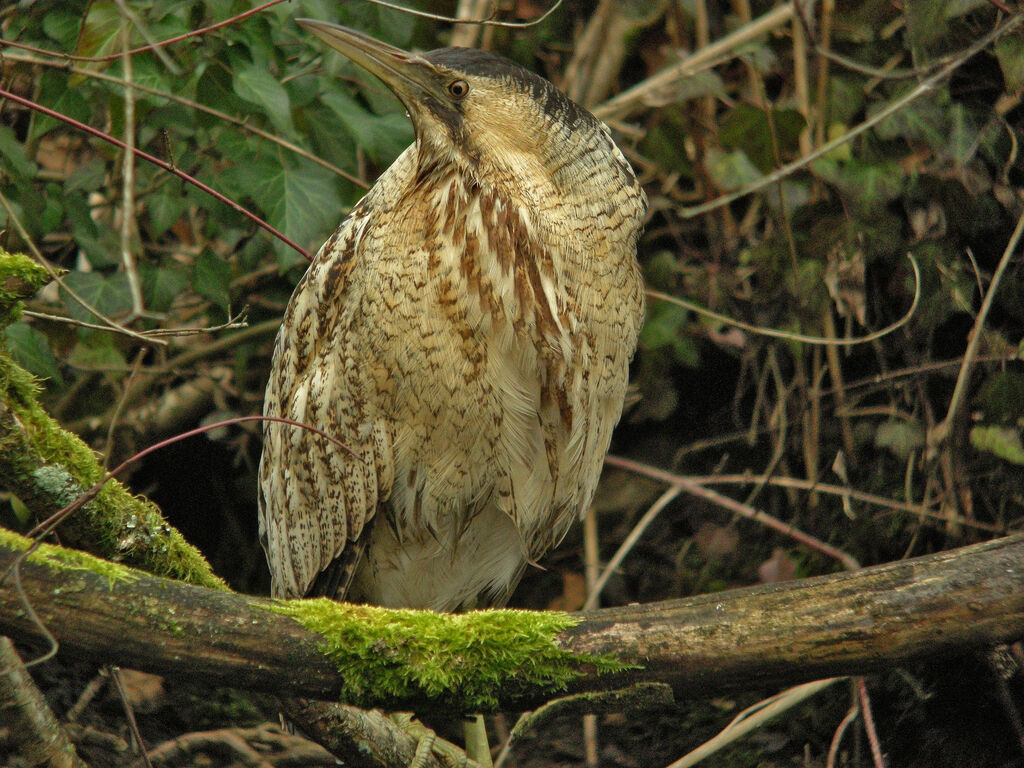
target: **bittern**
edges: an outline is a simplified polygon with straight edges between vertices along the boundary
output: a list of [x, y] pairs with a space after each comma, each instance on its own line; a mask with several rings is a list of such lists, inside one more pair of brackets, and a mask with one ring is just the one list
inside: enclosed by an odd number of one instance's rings
[[504, 604], [527, 566], [558, 542], [591, 502], [622, 402], [645, 308], [636, 250], [647, 198], [607, 127], [541, 77], [498, 55], [451, 47], [416, 55], [331, 23], [300, 20], [302, 26], [384, 82], [405, 105], [415, 129], [415, 141], [383, 174], [319, 250], [294, 292], [277, 335], [264, 413], [315, 426], [345, 443], [346, 450], [307, 429], [266, 421], [260, 473], [260, 534], [277, 596], [321, 595], [387, 606], [449, 611]]

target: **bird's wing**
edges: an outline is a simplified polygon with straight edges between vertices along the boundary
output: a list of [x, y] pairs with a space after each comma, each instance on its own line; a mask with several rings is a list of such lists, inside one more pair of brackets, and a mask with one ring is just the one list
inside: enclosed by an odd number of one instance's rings
[[366, 223], [364, 209], [358, 207], [323, 246], [292, 296], [277, 338], [263, 414], [314, 426], [345, 444], [344, 448], [307, 429], [275, 422], [265, 422], [259, 498], [260, 535], [272, 576], [272, 591], [275, 596], [296, 597], [329, 588], [333, 597], [340, 597], [356, 567], [363, 543], [358, 543], [365, 526], [390, 491], [393, 472], [389, 427], [376, 419], [374, 386], [353, 326], [358, 323], [360, 296], [353, 288], [361, 234]]

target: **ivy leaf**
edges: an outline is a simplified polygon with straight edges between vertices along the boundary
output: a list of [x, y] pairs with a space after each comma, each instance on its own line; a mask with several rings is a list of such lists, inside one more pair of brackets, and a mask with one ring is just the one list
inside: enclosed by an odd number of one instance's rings
[[[41, 86], [37, 101], [55, 112], [86, 123], [90, 122], [93, 111], [92, 106], [84, 95], [84, 89], [69, 87], [69, 78], [65, 73], [53, 71], [44, 74], [41, 79]], [[37, 139], [59, 125], [64, 125], [61, 121], [47, 115], [38, 114], [34, 120], [28, 141]]]
[[1024, 417], [1024, 374], [1012, 371], [1000, 371], [991, 375], [984, 383], [977, 397], [977, 402], [983, 410], [986, 422], [1012, 423]]
[[88, 14], [82, 27], [76, 54], [83, 56], [102, 56], [120, 51], [122, 47], [122, 31], [126, 22], [116, 4], [107, 0], [100, 0], [91, 4]]
[[875, 436], [875, 445], [880, 448], [885, 448], [901, 459], [906, 459], [912, 451], [916, 450], [924, 445], [925, 435], [922, 427], [919, 423], [900, 421], [887, 421], [878, 426]]
[[948, 155], [960, 165], [965, 164], [978, 149], [978, 128], [971, 119], [963, 104], [951, 104], [946, 114], [948, 139], [942, 148], [943, 153]]
[[23, 144], [18, 141], [12, 128], [6, 125], [0, 125], [0, 162], [12, 171], [15, 177], [33, 178], [36, 174], [36, 165], [27, 155]]
[[[885, 140], [919, 141], [936, 150], [944, 150], [948, 128], [946, 117], [949, 106], [949, 94], [933, 92], [922, 96], [881, 121], [873, 129], [876, 135]], [[885, 108], [886, 103], [877, 103], [868, 108], [869, 117]], [[906, 89], [891, 95], [894, 99], [904, 95]]]
[[181, 268], [163, 267], [158, 267], [145, 263], [139, 263], [138, 267], [143, 295], [147, 309], [157, 312], [166, 312], [171, 306], [175, 299], [187, 289], [188, 282]]
[[39, 377], [53, 380], [60, 385], [64, 384], [57, 359], [50, 347], [47, 337], [40, 331], [24, 322], [17, 322], [5, 328], [7, 344], [12, 356], [17, 363], [31, 373]]
[[328, 107], [341, 121], [358, 146], [362, 147], [374, 162], [383, 166], [389, 164], [413, 141], [414, 134], [410, 120], [404, 114], [392, 113], [381, 115], [374, 115], [362, 107], [351, 97], [341, 92], [336, 91], [321, 95], [321, 103]]
[[69, 49], [75, 42], [81, 22], [81, 15], [68, 8], [62, 8], [58, 6], [49, 8], [42, 18], [42, 30], [47, 36], [61, 44], [64, 49]]
[[1004, 460], [1017, 465], [1024, 465], [1024, 444], [1019, 431], [1010, 427], [992, 426], [976, 426], [971, 429], [970, 436], [970, 442], [976, 449], [990, 453]]
[[1003, 74], [1007, 90], [1014, 93], [1020, 93], [1024, 85], [1024, 39], [1018, 36], [1009, 35], [995, 42], [994, 49]]
[[[130, 311], [132, 307], [130, 292], [126, 275], [121, 270], [109, 276], [96, 272], [76, 272], [68, 273], [64, 278], [64, 283], [97, 311], [109, 318]], [[81, 321], [96, 323], [101, 319], [85, 308], [62, 288], [60, 292], [70, 316]]]
[[116, 233], [108, 227], [99, 227], [91, 214], [92, 212], [84, 193], [63, 194], [64, 212], [71, 227], [72, 234], [76, 243], [86, 254], [90, 264], [94, 267], [110, 266], [118, 263], [116, 237]]
[[105, 183], [107, 168], [104, 160], [98, 157], [94, 157], [74, 169], [66, 178], [64, 184], [65, 192], [83, 191], [88, 192], [99, 188]]
[[286, 89], [265, 69], [251, 62], [242, 62], [236, 66], [236, 70], [232, 85], [235, 94], [246, 101], [262, 106], [276, 129], [287, 134], [294, 134], [290, 111], [290, 100]]
[[157, 238], [167, 231], [184, 213], [188, 204], [187, 199], [181, 192], [177, 184], [164, 184], [160, 190], [146, 198], [147, 210], [150, 222], [151, 236]]
[[[246, 102], [238, 98], [232, 88], [232, 79], [224, 64], [219, 61], [214, 61], [203, 69], [196, 83], [195, 90], [197, 100], [202, 104], [227, 112], [242, 112], [248, 106]], [[197, 124], [214, 126], [219, 124], [219, 120], [204, 113], [198, 113], [196, 117]], [[231, 136], [232, 132], [227, 132], [224, 136]]]
[[[300, 245], [315, 248], [340, 221], [344, 213], [334, 174], [318, 165], [300, 158], [281, 165], [253, 179], [249, 192], [265, 213], [270, 223]], [[274, 242], [280, 268], [285, 270], [302, 257], [281, 241]]]
[[91, 333], [76, 344], [68, 358], [68, 363], [74, 367], [84, 370], [92, 370], [110, 373], [124, 372], [127, 368], [127, 363], [123, 355], [114, 345], [113, 335], [105, 333]]
[[689, 367], [696, 367], [699, 363], [699, 354], [696, 346], [686, 329], [690, 321], [690, 312], [686, 308], [667, 302], [659, 302], [651, 307], [646, 321], [640, 333], [640, 344], [650, 350], [665, 348], [671, 349], [675, 360]]
[[230, 295], [229, 291], [231, 274], [230, 266], [224, 260], [208, 250], [204, 250], [197, 259], [192, 277], [192, 286], [195, 291], [205, 298], [211, 301], [228, 312], [230, 301]]
[[811, 168], [818, 177], [833, 184], [853, 201], [857, 202], [865, 209], [870, 210], [886, 204], [897, 197], [903, 190], [906, 183], [906, 176], [895, 162], [883, 162], [868, 163], [854, 159], [839, 163], [833, 158], [826, 156], [812, 162]]
[[747, 104], [741, 104], [729, 112], [722, 121], [720, 135], [723, 148], [742, 150], [761, 172], [767, 173], [777, 165], [776, 154], [786, 156], [796, 151], [799, 135], [806, 124], [804, 118], [794, 109], [773, 109], [770, 115], [763, 110]]
[[725, 152], [715, 149], [710, 149], [707, 154], [706, 167], [716, 184], [724, 190], [730, 191], [739, 189], [760, 179], [763, 175], [754, 164], [745, 152], [738, 150], [731, 152]]

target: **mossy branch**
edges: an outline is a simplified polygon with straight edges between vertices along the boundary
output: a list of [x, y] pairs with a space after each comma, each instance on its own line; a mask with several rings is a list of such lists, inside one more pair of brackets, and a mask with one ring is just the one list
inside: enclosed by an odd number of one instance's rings
[[[66, 654], [202, 682], [421, 713], [533, 708], [559, 694], [618, 690], [643, 682], [668, 683], [677, 696], [712, 696], [738, 690], [788, 685], [829, 676], [867, 673], [914, 660], [968, 652], [1024, 636], [1024, 535], [924, 557], [835, 575], [673, 601], [572, 614], [489, 610], [457, 616], [363, 607], [319, 601], [279, 601], [190, 586], [46, 545], [23, 562], [19, 577], [25, 596]], [[38, 636], [39, 629], [28, 617], [11, 577], [0, 585], [0, 632], [22, 640]], [[5, 572], [29, 541], [8, 532], [0, 536], [0, 572]]]
[[[22, 300], [34, 294], [49, 278], [45, 270], [26, 256], [0, 251], [0, 484], [14, 494], [41, 520], [75, 501], [106, 474], [93, 451], [75, 435], [62, 429], [43, 409], [38, 400], [38, 383], [11, 359], [3, 342], [2, 328], [19, 318]], [[153, 503], [132, 495], [119, 481], [109, 480], [92, 500], [74, 512], [60, 528], [62, 539], [75, 547], [157, 574], [212, 588], [227, 589], [223, 581], [217, 577], [199, 551], [170, 526]]]

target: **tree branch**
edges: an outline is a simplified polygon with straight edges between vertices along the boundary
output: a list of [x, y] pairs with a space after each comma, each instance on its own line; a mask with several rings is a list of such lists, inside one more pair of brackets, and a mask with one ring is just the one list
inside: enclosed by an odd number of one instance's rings
[[[38, 386], [33, 377], [13, 362], [3, 344], [3, 329], [21, 313], [21, 299], [31, 295], [49, 280], [45, 270], [26, 256], [0, 250], [0, 486], [12, 492], [41, 520], [81, 498], [86, 491], [106, 475], [94, 452], [79, 437], [63, 429], [38, 403]], [[154, 503], [135, 497], [118, 481], [110, 478], [96, 496], [73, 515], [61, 526], [61, 535], [68, 543], [165, 575], [216, 588], [227, 588], [198, 550], [170, 526]]]
[[[113, 565], [73, 551], [45, 546], [21, 563], [20, 584], [39, 617], [69, 655], [215, 684], [423, 713], [533, 708], [561, 692], [608, 691], [643, 682], [668, 683], [679, 696], [712, 696], [740, 689], [788, 685], [824, 677], [867, 673], [916, 659], [961, 653], [1024, 636], [1024, 536], [1020, 535], [924, 557], [839, 574], [659, 603], [571, 614], [517, 611], [483, 611], [451, 616], [314, 601], [276, 601], [197, 587]], [[22, 640], [38, 636], [39, 630], [27, 616], [11, 573], [0, 585], [0, 632]], [[0, 572], [7, 573], [28, 540], [7, 533], [0, 537]]]

